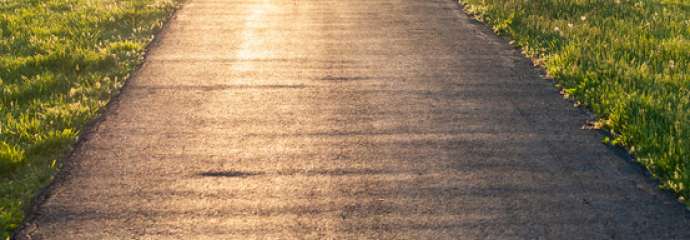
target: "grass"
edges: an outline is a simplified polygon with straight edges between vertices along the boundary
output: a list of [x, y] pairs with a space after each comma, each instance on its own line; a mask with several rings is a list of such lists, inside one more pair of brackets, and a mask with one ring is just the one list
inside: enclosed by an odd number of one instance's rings
[[593, 111], [600, 118], [594, 126], [610, 130], [613, 136], [604, 140], [610, 143], [623, 146], [661, 182], [662, 187], [676, 192], [680, 200], [686, 202], [690, 195], [690, 1], [683, 0], [461, 0], [468, 12], [491, 26], [497, 33], [507, 36], [529, 56], [545, 67], [549, 75], [554, 78], [567, 97], [573, 98]]
[[165, 19], [174, 9], [178, 0], [0, 0], [0, 98], [0, 239], [7, 239], [22, 220], [26, 209], [36, 192], [48, 183], [60, 165], [59, 161], [71, 148], [84, 125], [95, 117], [138, 64], [142, 62], [145, 47], [153, 38], [153, 34], [161, 28]]

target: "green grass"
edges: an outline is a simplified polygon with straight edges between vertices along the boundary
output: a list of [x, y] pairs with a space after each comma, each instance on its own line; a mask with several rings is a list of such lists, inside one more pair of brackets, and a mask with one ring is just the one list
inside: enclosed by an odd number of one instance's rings
[[25, 211], [36, 192], [50, 181], [62, 158], [75, 142], [80, 131], [107, 103], [114, 92], [118, 90], [132, 71], [142, 60], [145, 47], [153, 38], [153, 34], [161, 28], [164, 20], [174, 9], [178, 0], [1, 0], [0, 5], [0, 99], [0, 239], [6, 239], [22, 220]]
[[675, 191], [683, 202], [688, 200], [690, 193], [690, 1], [684, 0], [515, 0], [461, 0], [467, 11], [493, 27], [496, 32], [510, 37], [528, 55], [544, 66], [550, 76], [554, 78], [565, 93], [590, 109], [600, 117], [596, 125], [610, 131], [613, 135], [607, 142], [626, 147], [649, 171], [661, 181], [662, 187]]

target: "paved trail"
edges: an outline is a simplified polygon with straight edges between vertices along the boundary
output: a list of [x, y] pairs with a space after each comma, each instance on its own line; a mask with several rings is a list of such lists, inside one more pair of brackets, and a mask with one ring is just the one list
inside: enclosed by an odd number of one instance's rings
[[589, 117], [561, 98], [550, 82], [542, 80], [519, 54], [480, 25], [473, 23], [453, 0], [402, 1], [364, 0], [189, 0], [172, 21], [137, 76], [131, 80], [100, 123], [94, 127], [69, 161], [64, 179], [55, 186], [28, 228], [19, 236], [40, 239], [484, 239], [690, 239], [690, 216], [667, 194], [661, 192], [631, 164], [600, 143], [600, 135], [580, 128]]

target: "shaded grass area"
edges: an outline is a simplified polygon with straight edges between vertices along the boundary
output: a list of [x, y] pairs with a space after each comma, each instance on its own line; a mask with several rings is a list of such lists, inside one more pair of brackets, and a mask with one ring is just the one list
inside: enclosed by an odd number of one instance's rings
[[661, 181], [663, 188], [671, 189], [679, 194], [681, 201], [687, 201], [690, 195], [690, 1], [684, 0], [490, 0], [461, 0], [467, 12], [492, 26], [497, 33], [510, 37], [529, 56], [535, 58], [538, 64], [542, 64], [568, 97], [572, 97], [595, 112], [600, 118], [595, 126], [609, 130], [614, 135], [604, 141], [626, 147], [631, 154]]
[[96, 116], [99, 110], [105, 106], [114, 92], [118, 90], [135, 67], [142, 62], [145, 47], [153, 38], [153, 34], [161, 28], [166, 17], [171, 14], [179, 0], [0, 0], [0, 208], [0, 239], [6, 239], [23, 219], [24, 211], [37, 191], [48, 183], [59, 164], [58, 160], [68, 152], [85, 124]]

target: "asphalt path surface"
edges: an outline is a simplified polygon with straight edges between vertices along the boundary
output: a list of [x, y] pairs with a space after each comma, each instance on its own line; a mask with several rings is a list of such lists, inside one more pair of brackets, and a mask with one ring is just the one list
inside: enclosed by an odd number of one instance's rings
[[188, 0], [161, 34], [145, 62], [97, 124], [87, 131], [59, 177], [17, 238], [22, 239], [690, 239], [690, 218], [687, 211], [669, 193], [657, 190], [653, 181], [624, 155], [601, 143], [601, 134], [582, 127], [592, 116], [574, 107], [513, 48], [467, 16], [453, 0], [347, 0]]

